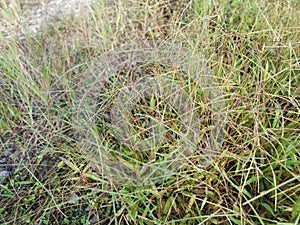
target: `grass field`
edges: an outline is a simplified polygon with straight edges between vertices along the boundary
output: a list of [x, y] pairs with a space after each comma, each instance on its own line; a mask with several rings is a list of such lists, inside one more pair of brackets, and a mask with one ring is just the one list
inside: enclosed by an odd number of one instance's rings
[[[50, 20], [34, 35], [23, 30], [23, 37], [0, 35], [0, 224], [182, 224], [300, 224], [300, 2], [296, 0], [219, 0], [184, 0], [180, 1], [164, 0], [122, 0], [118, 1], [96, 0], [87, 9], [85, 14], [75, 14]], [[187, 115], [195, 113], [196, 117], [180, 116], [180, 109], [174, 109], [164, 99], [166, 91], [140, 100], [127, 115], [120, 114], [115, 107], [116, 98], [130, 89], [130, 83], [145, 77], [160, 79], [168, 78], [164, 90], [173, 90], [167, 87], [170, 81], [182, 86], [179, 97], [193, 107], [188, 108]], [[163, 42], [166, 46], [179, 46], [186, 56], [195, 55], [200, 58], [186, 58], [183, 65], [166, 65], [160, 61], [161, 54], [155, 61], [144, 59], [137, 72], [111, 57], [103, 58], [106, 53], [116, 54], [117, 50], [137, 45], [142, 53], [145, 41], [154, 43], [149, 54], [157, 53], [155, 49]], [[191, 142], [194, 150], [186, 154], [171, 174], [160, 173], [160, 179], [147, 179], [130, 182], [125, 178], [131, 174], [117, 169], [124, 168], [143, 174], [144, 165], [163, 163], [166, 158], [175, 163], [176, 157], [168, 158], [184, 137], [182, 117], [191, 119], [189, 128], [197, 129]], [[152, 132], [141, 130], [155, 116], [168, 129], [163, 144], [148, 151], [136, 151], [131, 141], [147, 139]], [[0, 24], [17, 26], [20, 22], [21, 5], [15, 4], [10, 7], [0, 1]], [[177, 68], [192, 68], [194, 64], [203, 66], [202, 76], [209, 72], [207, 82], [213, 81], [214, 99], [201, 89], [205, 86], [188, 72]], [[210, 137], [216, 138], [216, 129], [223, 134], [218, 139], [218, 150], [208, 165], [203, 166], [205, 154], [210, 145]], [[114, 121], [121, 126], [127, 117], [132, 124], [128, 128], [132, 135], [123, 141], [118, 138], [119, 133], [110, 124]], [[78, 95], [78, 90], [88, 87], [82, 85], [93, 81], [97, 81], [87, 105], [81, 105], [87, 89]], [[103, 150], [115, 161], [110, 164], [101, 158]], [[175, 47], [167, 57], [174, 59], [181, 54]], [[130, 94], [127, 99], [119, 97], [120, 105], [130, 104]], [[111, 76], [106, 80], [96, 80], [100, 73]], [[210, 108], [213, 100], [218, 111]], [[155, 127], [154, 131], [160, 135], [163, 131]], [[92, 117], [92, 123], [83, 123]], [[199, 65], [197, 59], [204, 61]]]

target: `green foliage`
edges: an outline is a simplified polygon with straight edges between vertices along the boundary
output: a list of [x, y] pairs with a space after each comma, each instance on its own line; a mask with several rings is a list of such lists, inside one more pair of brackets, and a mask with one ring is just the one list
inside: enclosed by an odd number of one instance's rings
[[[299, 1], [238, 0], [226, 1], [203, 0], [183, 1], [179, 4], [174, 4], [169, 1], [119, 1], [119, 5], [113, 7], [100, 0], [90, 4], [89, 16], [76, 17], [44, 26], [41, 33], [34, 36], [27, 35], [24, 39], [0, 37], [0, 174], [10, 174], [0, 177], [0, 224], [174, 224], [297, 224], [300, 220], [300, 97], [299, 42], [300, 6]], [[175, 175], [141, 185], [122, 184], [115, 180], [111, 180], [96, 157], [87, 157], [76, 141], [81, 134], [76, 127], [76, 105], [80, 100], [76, 98], [78, 80], [97, 56], [128, 42], [138, 42], [146, 39], [178, 43], [188, 47], [193, 52], [201, 52], [222, 90], [226, 103], [226, 120], [222, 148], [215, 160], [204, 169], [201, 159], [201, 146]], [[120, 162], [128, 160], [128, 167], [133, 169], [137, 159], [149, 162], [151, 153], [140, 154], [118, 142], [110, 129], [106, 113], [98, 117], [95, 135], [101, 136], [93, 144], [100, 148], [113, 149]], [[187, 93], [201, 111], [202, 128], [199, 137], [211, 128], [209, 111], [205, 109], [205, 97], [201, 90], [190, 88]], [[112, 80], [97, 106], [102, 113], [111, 102], [113, 97], [120, 88], [121, 80]], [[137, 108], [133, 113], [141, 117], [154, 114], [162, 100], [152, 96], [146, 102], [147, 108]], [[0, 2], [0, 16], [6, 24], [19, 24], [18, 15], [21, 11], [3, 7]], [[174, 132], [169, 137], [174, 143], [179, 136], [175, 131], [180, 128], [175, 110], [169, 110], [165, 115]], [[160, 153], [160, 161], [171, 147]], [[142, 127], [144, 121], [140, 119], [136, 125]], [[161, 103], [160, 108], [168, 108]]]

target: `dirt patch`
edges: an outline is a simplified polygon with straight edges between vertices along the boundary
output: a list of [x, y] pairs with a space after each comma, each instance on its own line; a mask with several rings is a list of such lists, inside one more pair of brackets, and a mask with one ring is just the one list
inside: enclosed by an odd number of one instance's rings
[[66, 17], [73, 17], [82, 16], [88, 12], [88, 8], [92, 0], [60, 0], [38, 1], [27, 0], [19, 1], [14, 1], [5, 1], [0, 3], [0, 18], [2, 18], [0, 21], [0, 32], [4, 37], [9, 38], [17, 37], [22, 38], [26, 33], [33, 34], [33, 35], [38, 33], [43, 25], [48, 25], [60, 20]]

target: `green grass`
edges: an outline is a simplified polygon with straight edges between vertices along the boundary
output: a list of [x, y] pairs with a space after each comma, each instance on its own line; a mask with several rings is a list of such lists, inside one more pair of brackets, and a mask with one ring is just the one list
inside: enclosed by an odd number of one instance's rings
[[[88, 16], [67, 17], [42, 28], [42, 32], [35, 36], [25, 35], [24, 39], [0, 37], [0, 172], [9, 172], [9, 176], [0, 176], [0, 224], [6, 224], [296, 224], [300, 223], [300, 29], [300, 3], [296, 1], [239, 0], [225, 1], [184, 0], [177, 4], [166, 4], [170, 1], [119, 1], [118, 7], [112, 7], [99, 0], [90, 5]], [[205, 135], [211, 134], [213, 127], [212, 117], [214, 112], [209, 108], [209, 99], [202, 90], [203, 84], [199, 84], [187, 73], [176, 72], [174, 67], [155, 66], [148, 61], [148, 67], [136, 77], [136, 72], [124, 69], [105, 82], [106, 86], [98, 91], [93, 103], [97, 108], [96, 122], [85, 126], [78, 116], [85, 115], [92, 116], [95, 112], [81, 107], [78, 89], [92, 67], [105, 53], [128, 43], [138, 43], [145, 40], [151, 40], [157, 43], [165, 42], [181, 45], [195, 55], [201, 55], [213, 77], [220, 92], [218, 98], [225, 102], [222, 106], [223, 141], [219, 153], [209, 165], [203, 168], [203, 149], [209, 143], [204, 141], [185, 161], [180, 161], [180, 169], [159, 179], [146, 179], [144, 183], [127, 182], [122, 173], [116, 174], [118, 163], [133, 171], [152, 160], [159, 163], [164, 162], [176, 147], [177, 141], [183, 137], [181, 132], [182, 126], [178, 112], [157, 96], [141, 99], [140, 106], [132, 109], [132, 138], [137, 132], [140, 139], [147, 138], [150, 134], [141, 130], [145, 123], [158, 114], [167, 128], [168, 140], [149, 152], [140, 152], [121, 142], [111, 124], [110, 110], [118, 93], [122, 92], [130, 79], [137, 79], [141, 76], [166, 77], [173, 82], [180, 82], [197, 112], [202, 125], [197, 132], [197, 139], [204, 140]], [[19, 9], [7, 8], [3, 2], [0, 6], [0, 17], [4, 24], [18, 24]], [[98, 149], [112, 151], [111, 157], [115, 157], [114, 167], [107, 169], [103, 163], [110, 164], [99, 155]], [[79, 142], [82, 137], [89, 137], [90, 144]]]

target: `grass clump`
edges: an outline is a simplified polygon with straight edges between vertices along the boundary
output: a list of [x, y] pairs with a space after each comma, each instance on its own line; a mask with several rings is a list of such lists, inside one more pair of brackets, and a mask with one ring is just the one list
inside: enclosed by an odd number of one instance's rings
[[[0, 35], [0, 218], [1, 224], [298, 224], [300, 220], [300, 95], [299, 32], [300, 4], [296, 1], [242, 1], [238, 0], [228, 1], [118, 1], [111, 5], [102, 0], [91, 3], [88, 13], [83, 16], [75, 15], [41, 26], [41, 31], [34, 35], [26, 34], [23, 39], [13, 35]], [[93, 126], [87, 125], [93, 136], [90, 143], [79, 142], [86, 127], [78, 127], [78, 107], [81, 99], [77, 96], [78, 86], [100, 56], [129, 43], [139, 43], [146, 40], [155, 43], [172, 43], [188, 49], [191, 54], [201, 53], [212, 76], [221, 91], [219, 97], [224, 101], [223, 114], [222, 144], [218, 153], [208, 165], [203, 167], [203, 149], [207, 148], [209, 142], [200, 143], [215, 125], [211, 119], [214, 113], [208, 108], [209, 102], [201, 91], [202, 84], [194, 86], [188, 74], [174, 80], [184, 83], [189, 100], [197, 110], [201, 126], [197, 132], [199, 143], [195, 144], [195, 149], [173, 174], [141, 184], [124, 183], [109, 174], [102, 164], [99, 149], [112, 149], [121, 156], [111, 155], [123, 163], [130, 162], [129, 169], [136, 162], [145, 164], [155, 159], [159, 162], [163, 161], [163, 156], [182, 136], [178, 112], [156, 95], [143, 100], [131, 112], [135, 116], [131, 121], [134, 133], [138, 133], [150, 117], [164, 118], [163, 124], [170, 129], [165, 135], [170, 139], [160, 144], [167, 147], [151, 152], [136, 152], [126, 144], [122, 143], [110, 127], [111, 115], [107, 114], [116, 94], [137, 74], [137, 80], [145, 74], [165, 77], [173, 68], [147, 64], [150, 69], [140, 73], [124, 71], [116, 79], [106, 80], [106, 87], [99, 90], [96, 97], [99, 101], [90, 103], [98, 110], [90, 112], [83, 110], [84, 115], [98, 115]], [[19, 23], [17, 14], [22, 12], [0, 4], [0, 24], [13, 25]], [[148, 138], [152, 133], [140, 132], [139, 139]], [[91, 146], [96, 146], [92, 156], [86, 153]]]

